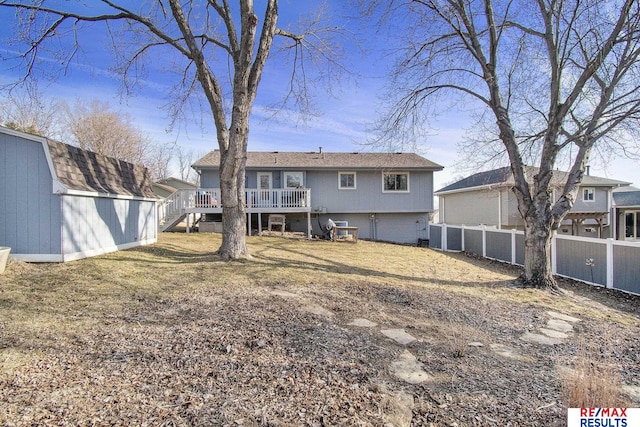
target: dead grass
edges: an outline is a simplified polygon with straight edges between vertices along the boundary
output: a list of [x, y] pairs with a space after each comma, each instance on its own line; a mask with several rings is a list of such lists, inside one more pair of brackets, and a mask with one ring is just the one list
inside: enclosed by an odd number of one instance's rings
[[[568, 296], [561, 298], [536, 290], [513, 289], [507, 286], [519, 273], [517, 268], [491, 261], [415, 247], [360, 241], [356, 244], [273, 237], [248, 237], [251, 260], [223, 262], [214, 253], [220, 243], [220, 235], [164, 233], [157, 244], [60, 265], [40, 265], [11, 262], [0, 279], [0, 408], [0, 425], [142, 423], [165, 419], [176, 425], [322, 425], [383, 425], [386, 419], [403, 426], [411, 415], [413, 425], [487, 425], [510, 422], [522, 425], [559, 425], [562, 386], [552, 365], [574, 365], [576, 340], [549, 349], [520, 342], [521, 333], [543, 326], [547, 309], [581, 317], [575, 336], [596, 340], [605, 331], [610, 334], [617, 357], [610, 362], [613, 370], [623, 368], [626, 384], [638, 375], [637, 341], [640, 331], [637, 300], [613, 297], [570, 282], [562, 282]], [[429, 385], [404, 385], [388, 375], [389, 364], [404, 348], [384, 339], [378, 331], [385, 328], [402, 328], [420, 339], [407, 347], [435, 380]], [[365, 330], [346, 326], [355, 318], [366, 318], [380, 325]], [[505, 358], [489, 349], [493, 343], [509, 348], [515, 356]], [[557, 410], [530, 416], [536, 409], [551, 404]], [[469, 348], [468, 341], [481, 341], [485, 346]]]

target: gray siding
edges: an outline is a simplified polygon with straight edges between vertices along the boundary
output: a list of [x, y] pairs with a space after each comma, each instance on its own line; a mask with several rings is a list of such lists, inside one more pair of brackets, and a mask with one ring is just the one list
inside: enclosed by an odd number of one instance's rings
[[[382, 193], [382, 171], [356, 171], [356, 190], [338, 190], [338, 171], [304, 171], [305, 187], [311, 189], [311, 201], [313, 209], [320, 207], [326, 208], [328, 213], [340, 213], [344, 212], [359, 213], [415, 212], [426, 213], [433, 210], [433, 171], [410, 171], [410, 191], [406, 193]], [[218, 170], [203, 170], [201, 176], [201, 187], [206, 188], [220, 188]], [[246, 188], [257, 188], [257, 170], [248, 170], [246, 178]], [[281, 188], [284, 171], [272, 171], [273, 188]]]
[[93, 251], [100, 253], [115, 250], [117, 246], [156, 239], [155, 208], [154, 202], [123, 199], [72, 196], [66, 195], [63, 199], [63, 251], [64, 255]]
[[0, 132], [0, 246], [8, 246], [12, 248], [11, 255], [34, 254], [61, 254], [61, 228], [60, 197], [52, 192], [52, 178], [41, 143], [6, 134]]
[[444, 215], [441, 219], [445, 224], [458, 225], [498, 225], [499, 215], [499, 200], [498, 193], [494, 191], [473, 191], [471, 192], [465, 192], [449, 194], [440, 197], [444, 202], [444, 210], [441, 206], [440, 212]]
[[433, 210], [433, 172], [417, 171], [409, 171], [409, 193], [382, 193], [382, 171], [356, 171], [356, 190], [338, 190], [338, 170], [333, 171], [307, 171], [306, 178], [306, 187], [311, 188], [312, 202], [312, 208], [324, 207], [329, 212], [351, 212], [374, 213], [403, 212], [420, 212], [425, 213]]
[[[573, 212], [608, 212], [609, 208], [608, 199], [608, 188], [597, 187], [581, 186], [575, 201], [574, 205], [571, 210]], [[594, 201], [583, 201], [583, 188], [594, 188]]]

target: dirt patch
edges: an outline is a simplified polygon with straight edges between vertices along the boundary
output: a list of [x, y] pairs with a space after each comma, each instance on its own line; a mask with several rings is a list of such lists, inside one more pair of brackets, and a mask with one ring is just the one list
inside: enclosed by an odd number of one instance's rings
[[[11, 263], [0, 281], [0, 424], [12, 426], [41, 425], [114, 425], [375, 426], [394, 425], [435, 426], [538, 425], [561, 426], [565, 424], [559, 369], [573, 365], [579, 349], [587, 349], [596, 361], [614, 361], [628, 390], [638, 390], [640, 374], [640, 323], [638, 299], [565, 281], [566, 297], [556, 297], [539, 291], [512, 289], [506, 285], [519, 271], [502, 264], [418, 248], [360, 242], [356, 245], [267, 238], [249, 239], [254, 260], [226, 264], [211, 254], [216, 247], [212, 237], [168, 235], [158, 245], [58, 266], [21, 266]], [[520, 340], [525, 333], [537, 333], [551, 318], [549, 311], [578, 318], [569, 337], [552, 346]], [[409, 353], [428, 381], [411, 383], [398, 378], [391, 366]], [[402, 344], [389, 339], [380, 331], [402, 329], [417, 340]], [[367, 319], [367, 327], [349, 324], [356, 319]]]

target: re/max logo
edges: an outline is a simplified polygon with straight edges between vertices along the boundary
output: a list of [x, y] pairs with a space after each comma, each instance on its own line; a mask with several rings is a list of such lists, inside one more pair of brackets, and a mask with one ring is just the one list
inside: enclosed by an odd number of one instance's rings
[[583, 417], [627, 417], [626, 412], [628, 408], [580, 408], [580, 416]]
[[567, 427], [623, 427], [640, 426], [640, 408], [569, 408], [567, 415]]

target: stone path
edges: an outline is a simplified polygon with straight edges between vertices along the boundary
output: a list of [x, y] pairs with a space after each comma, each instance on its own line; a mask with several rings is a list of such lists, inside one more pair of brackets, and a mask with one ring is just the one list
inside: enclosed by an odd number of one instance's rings
[[545, 314], [547, 315], [548, 319], [545, 326], [537, 328], [538, 333], [526, 332], [519, 338], [523, 341], [535, 344], [548, 345], [554, 345], [561, 344], [572, 336], [573, 329], [573, 325], [581, 320], [580, 319], [560, 313], [552, 311], [547, 311]]

